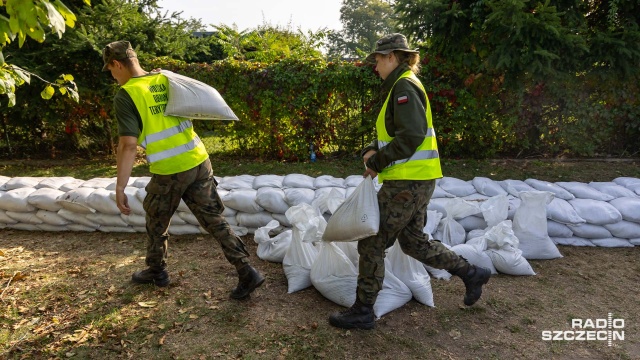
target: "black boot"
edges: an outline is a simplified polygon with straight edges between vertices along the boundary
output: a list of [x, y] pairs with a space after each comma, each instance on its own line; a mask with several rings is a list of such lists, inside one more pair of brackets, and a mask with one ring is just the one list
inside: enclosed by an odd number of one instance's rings
[[164, 287], [168, 286], [170, 282], [170, 278], [168, 272], [164, 268], [160, 267], [150, 267], [144, 270], [138, 271], [132, 274], [132, 282], [139, 284], [154, 284], [160, 287]]
[[368, 330], [375, 328], [375, 317], [373, 307], [373, 305], [364, 304], [357, 299], [354, 304], [349, 309], [331, 314], [329, 318], [329, 323], [333, 326], [345, 329], [352, 329], [354, 328]]
[[490, 278], [491, 274], [490, 270], [485, 268], [469, 264], [468, 269], [464, 275], [459, 275], [463, 281], [465, 285], [466, 291], [464, 298], [464, 303], [466, 306], [470, 306], [477, 302], [480, 298], [482, 293], [482, 286], [488, 282]]
[[237, 287], [231, 292], [230, 297], [237, 300], [244, 299], [250, 296], [250, 293], [263, 284], [265, 278], [254, 268], [250, 265], [246, 265], [238, 270], [239, 277], [239, 281]]

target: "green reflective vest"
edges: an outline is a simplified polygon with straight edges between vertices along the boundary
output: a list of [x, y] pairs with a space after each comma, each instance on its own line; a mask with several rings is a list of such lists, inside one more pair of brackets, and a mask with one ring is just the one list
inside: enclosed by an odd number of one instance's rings
[[208, 158], [208, 154], [200, 139], [193, 129], [193, 124], [189, 119], [163, 115], [168, 99], [168, 80], [163, 74], [131, 78], [127, 83], [122, 86], [129, 94], [141, 116], [144, 128], [138, 138], [138, 144], [146, 150], [147, 159], [150, 165], [150, 172], [154, 174], [167, 175], [186, 171], [200, 164]]
[[[382, 170], [378, 175], [378, 180], [381, 184], [384, 180], [429, 180], [443, 177], [442, 174], [436, 140], [435, 131], [432, 124], [432, 117], [428, 97], [423, 86], [411, 70], [403, 73], [396, 81], [405, 78], [413, 78], [425, 94], [426, 106], [427, 133], [424, 140], [411, 157], [395, 161]], [[385, 115], [387, 108], [395, 84], [395, 82], [386, 99], [378, 116], [376, 123], [378, 149], [382, 148], [391, 142], [394, 138], [389, 135], [386, 130], [385, 119]]]

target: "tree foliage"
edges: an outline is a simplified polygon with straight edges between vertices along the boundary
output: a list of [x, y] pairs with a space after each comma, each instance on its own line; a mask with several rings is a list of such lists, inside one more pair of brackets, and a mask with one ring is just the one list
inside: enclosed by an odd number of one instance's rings
[[[9, 107], [15, 106], [16, 102], [15, 92], [17, 87], [30, 82], [32, 75], [42, 80], [47, 84], [40, 96], [44, 99], [49, 99], [54, 95], [56, 86], [61, 94], [69, 96], [77, 101], [78, 97], [76, 86], [72, 75], [62, 74], [55, 82], [51, 83], [32, 73], [11, 63], [10, 53], [5, 56], [5, 47], [17, 39], [19, 48], [22, 48], [28, 37], [40, 43], [44, 42], [47, 37], [47, 31], [61, 38], [67, 27], [75, 27], [76, 15], [60, 1], [51, 2], [47, 0], [8, 0], [0, 2], [0, 95], [7, 95]], [[84, 0], [84, 4], [90, 5], [90, 0]]]

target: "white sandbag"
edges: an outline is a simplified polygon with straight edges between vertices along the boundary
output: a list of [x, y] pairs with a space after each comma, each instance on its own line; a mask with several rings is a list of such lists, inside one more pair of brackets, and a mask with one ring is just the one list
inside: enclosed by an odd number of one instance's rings
[[589, 247], [595, 247], [595, 246], [589, 239], [581, 238], [580, 238], [576, 236], [571, 236], [573, 237], [553, 237], [551, 238], [554, 243], [558, 245], [570, 246]]
[[519, 245], [519, 239], [515, 235], [513, 230], [513, 226], [512, 221], [506, 220], [493, 227], [488, 229], [483, 236], [486, 242], [487, 249], [500, 249], [506, 247], [512, 247], [517, 249]]
[[226, 190], [245, 189], [253, 189], [253, 181], [255, 180], [255, 176], [251, 175], [240, 175], [236, 176], [229, 176], [223, 177], [219, 183], [218, 187]]
[[23, 212], [31, 212], [36, 210], [36, 207], [32, 205], [28, 202], [28, 196], [32, 193], [36, 191], [36, 189], [32, 187], [24, 187], [10, 190], [5, 192], [0, 192], [0, 209], [8, 211]]
[[568, 201], [562, 199], [554, 198], [546, 207], [547, 214], [547, 218], [555, 221], [562, 224], [575, 224], [586, 223], [586, 220], [579, 216], [575, 209], [571, 205]]
[[6, 228], [18, 230], [27, 231], [40, 231], [40, 230], [36, 224], [18, 223], [14, 223], [16, 224], [6, 224]]
[[629, 221], [640, 223], [640, 198], [622, 197], [610, 201], [609, 204], [616, 208], [621, 214], [624, 220]]
[[509, 179], [503, 180], [498, 182], [502, 188], [506, 191], [511, 195], [515, 197], [519, 197], [519, 193], [523, 191], [531, 191], [535, 189], [523, 181], [521, 180], [516, 180]]
[[573, 232], [571, 230], [567, 225], [559, 223], [555, 221], [547, 219], [547, 229], [548, 235], [552, 238], [554, 237], [569, 238], [573, 236]]
[[310, 269], [318, 254], [318, 251], [311, 242], [307, 242], [303, 241], [306, 232], [310, 232], [317, 231], [317, 226], [312, 225], [312, 220], [319, 218], [318, 211], [307, 204], [301, 204], [287, 209], [286, 216], [293, 225], [292, 232], [292, 240], [283, 260], [283, 267], [288, 283], [288, 293], [292, 293], [306, 288], [311, 286], [310, 273]]
[[427, 219], [425, 227], [423, 229], [423, 233], [433, 235], [437, 230], [439, 224], [443, 216], [440, 212], [433, 210], [427, 210]]
[[273, 220], [273, 218], [269, 212], [263, 211], [256, 213], [247, 213], [239, 211], [236, 215], [236, 220], [239, 226], [243, 226], [249, 228], [258, 228], [263, 227]]
[[371, 177], [367, 177], [358, 187], [351, 197], [345, 200], [330, 218], [322, 238], [325, 241], [357, 241], [377, 234], [379, 229], [380, 217], [377, 195]]
[[65, 225], [54, 225], [43, 223], [44, 224], [39, 224], [35, 226], [41, 231], [58, 232], [62, 232], [67, 231], [69, 230], [67, 226]]
[[[171, 225], [187, 225], [188, 223], [178, 215], [178, 211], [176, 211], [172, 216], [170, 222]], [[196, 225], [198, 225], [197, 223]]]
[[603, 225], [611, 233], [611, 237], [621, 238], [628, 239], [640, 237], [640, 225], [639, 223], [623, 220], [616, 223]]
[[478, 205], [483, 202], [491, 198], [487, 196], [480, 193], [473, 193], [475, 194], [468, 195], [460, 198], [462, 198], [462, 199], [470, 202], [474, 202]]
[[86, 214], [86, 218], [90, 221], [101, 226], [110, 227], [129, 227], [129, 225], [124, 221], [120, 215], [109, 214], [97, 213], [90, 213]]
[[364, 179], [365, 178], [361, 175], [351, 175], [344, 179], [344, 186], [347, 187], [357, 187]]
[[343, 178], [337, 178], [330, 175], [322, 175], [317, 177], [316, 177], [314, 181], [314, 186], [317, 190], [318, 189], [325, 187], [339, 187], [343, 188], [345, 187], [345, 183]]
[[[78, 188], [86, 181], [81, 179], [76, 179], [71, 181], [60, 186], [58, 190], [65, 192], [67, 192]], [[77, 230], [80, 231], [82, 230]]]
[[625, 197], [639, 197], [635, 192], [613, 182], [591, 182], [587, 185], [603, 193], [613, 196], [614, 198]]
[[41, 224], [44, 222], [36, 216], [37, 210], [35, 210], [31, 212], [22, 212], [6, 211], [5, 214], [9, 217], [20, 223], [31, 224], [38, 225], [36, 224]]
[[54, 189], [58, 190], [62, 186], [75, 180], [73, 177], [49, 177], [41, 180], [35, 187], [37, 189], [44, 189], [42, 188]]
[[232, 190], [222, 199], [225, 206], [242, 212], [249, 213], [258, 213], [264, 211], [264, 208], [258, 205], [255, 200], [257, 193], [257, 191], [253, 189], [240, 189], [236, 190]]
[[171, 224], [169, 227], [168, 231], [170, 235], [185, 235], [202, 234], [200, 227], [196, 225], [186, 224], [176, 225], [178, 224]]
[[310, 205], [313, 201], [315, 197], [315, 190], [307, 188], [289, 188], [284, 190], [285, 200], [290, 207], [296, 206], [305, 203]]
[[447, 271], [448, 270], [434, 268], [427, 265], [423, 265], [428, 272], [432, 278], [442, 280], [449, 281], [452, 275], [452, 274]]
[[557, 185], [560, 186], [573, 194], [576, 198], [589, 199], [603, 201], [608, 201], [614, 199], [614, 197], [599, 191], [582, 182], [556, 182]]
[[97, 230], [102, 232], [109, 233], [134, 233], [137, 231], [136, 230], [130, 227], [109, 226], [105, 226], [101, 225], [101, 226], [97, 228]]
[[164, 113], [167, 116], [176, 116], [190, 119], [207, 120], [239, 120], [220, 94], [216, 89], [205, 83], [183, 75], [172, 72], [168, 70], [162, 70], [159, 72], [168, 79], [168, 99]]
[[113, 183], [117, 181], [117, 179], [115, 178], [99, 178], [101, 177], [97, 178], [90, 179], [86, 181], [81, 184], [81, 187], [90, 188], [100, 188], [104, 189]]
[[132, 214], [128, 215], [122, 214], [120, 214], [120, 216], [124, 222], [130, 226], [134, 227], [146, 227], [146, 218], [144, 215]]
[[314, 184], [315, 180], [313, 177], [303, 174], [286, 174], [283, 180], [282, 186], [285, 188], [297, 188], [310, 189], [315, 190]]
[[245, 227], [234, 225], [230, 223], [229, 222], [230, 227], [234, 233], [238, 236], [244, 236], [250, 233], [254, 233], [256, 231], [250, 232], [251, 230]]
[[273, 237], [270, 236], [270, 232], [280, 227], [280, 223], [276, 220], [273, 220], [266, 225], [257, 229], [254, 234], [254, 240], [258, 245], [257, 250], [257, 254], [260, 259], [273, 262], [282, 263], [287, 250], [292, 240], [292, 230], [287, 230], [280, 233]]
[[114, 215], [119, 215], [121, 212], [117, 206], [115, 200], [115, 191], [111, 190], [112, 191], [101, 188], [96, 188], [92, 193], [87, 196], [87, 205], [95, 210], [100, 213]]
[[345, 192], [344, 194], [334, 188], [332, 191], [330, 191], [326, 199], [326, 205], [330, 214], [334, 214], [337, 210], [345, 201], [347, 197]]
[[265, 187], [269, 187], [281, 189], [282, 187], [284, 176], [278, 175], [259, 175], [254, 178], [252, 185], [255, 190], [259, 190], [261, 188]]
[[[509, 204], [508, 211], [507, 219], [512, 221], [515, 215], [515, 212], [520, 205], [521, 201], [519, 197], [515, 197], [511, 195], [509, 197], [508, 195], [508, 200]], [[570, 207], [568, 203], [566, 204]]]
[[629, 242], [635, 246], [640, 246], [640, 238], [632, 238], [634, 239], [629, 239]]
[[518, 247], [522, 252], [522, 256], [527, 259], [552, 259], [562, 257], [556, 246], [548, 236], [547, 225], [546, 207], [551, 201], [553, 197], [553, 193], [542, 191], [531, 191], [529, 192], [521, 192], [520, 197], [522, 202], [520, 206], [516, 211], [513, 222], [513, 232], [520, 242]]
[[56, 200], [64, 209], [77, 213], [84, 214], [93, 213], [97, 211], [89, 206], [87, 200], [89, 196], [95, 189], [90, 187], [79, 187], [79, 188], [72, 190], [60, 195]]
[[509, 206], [509, 201], [506, 193], [504, 194], [494, 196], [483, 202], [479, 204], [482, 216], [486, 223], [486, 227], [477, 227], [474, 229], [483, 229], [488, 226], [490, 227], [494, 226], [508, 218]]
[[329, 210], [329, 200], [330, 198], [334, 199], [345, 198], [346, 189], [338, 187], [326, 187], [315, 190], [315, 195], [314, 199], [311, 204], [315, 208], [319, 209], [320, 213], [331, 214]]
[[466, 196], [471, 195], [477, 192], [476, 188], [468, 182], [463, 180], [451, 177], [443, 177], [438, 181], [438, 185], [445, 191], [458, 197], [462, 197]]
[[313, 285], [323, 296], [339, 305], [346, 307], [350, 307], [356, 301], [356, 293], [358, 272], [356, 268], [346, 255], [333, 243], [325, 242], [320, 244], [320, 249], [317, 257], [311, 268], [310, 278]]
[[547, 181], [538, 180], [534, 179], [526, 179], [525, 183], [531, 186], [536, 190], [541, 191], [548, 191], [554, 194], [555, 198], [567, 200], [571, 200], [575, 198], [574, 195], [558, 185]]
[[9, 177], [0, 175], [0, 191], [6, 191], [6, 188], [5, 190], [4, 186], [8, 180], [9, 181], [11, 178]]
[[573, 207], [581, 218], [585, 219], [587, 223], [598, 225], [602, 225], [614, 223], [622, 220], [622, 215], [616, 208], [607, 202], [588, 199], [575, 199], [568, 201]]
[[67, 225], [72, 222], [66, 219], [61, 216], [56, 212], [52, 211], [44, 210], [41, 209], [36, 212], [36, 217], [41, 220], [42, 223], [50, 225], [62, 226]]
[[227, 207], [226, 206], [221, 215], [226, 218], [229, 217], [235, 217], [238, 212], [239, 211], [234, 209]]
[[143, 176], [141, 177], [137, 177], [133, 183], [131, 185], [132, 187], [139, 188], [145, 188], [148, 184], [151, 179], [151, 177], [147, 176]]
[[475, 215], [472, 215], [456, 221], [464, 228], [465, 232], [467, 232], [478, 229], [486, 229], [488, 226], [487, 222], [482, 218]]
[[386, 314], [396, 309], [401, 307], [411, 300], [413, 296], [410, 289], [399, 279], [391, 272], [391, 265], [388, 258], [385, 258], [385, 275], [381, 289], [374, 304], [373, 308], [375, 316], [379, 319]]
[[455, 199], [451, 198], [431, 198], [427, 206], [427, 209], [432, 211], [436, 211], [442, 214], [443, 218], [447, 217], [447, 212], [446, 208], [450, 205], [447, 205]]
[[26, 188], [36, 188], [40, 181], [44, 179], [43, 177], [13, 177], [6, 182], [3, 186], [2, 190], [8, 191], [17, 189]]
[[[114, 191], [116, 190], [117, 186], [117, 178], [114, 178], [114, 181], [112, 182], [104, 188], [105, 190]], [[133, 177], [133, 176], [129, 178], [125, 187], [134, 187], [133, 184], [137, 181], [137, 177]]]
[[18, 223], [18, 221], [6, 215], [6, 210], [0, 210], [0, 224], [14, 224]]
[[[189, 212], [177, 211], [175, 215], [182, 219], [185, 223], [198, 226], [200, 225], [196, 217], [193, 213]], [[237, 212], [234, 212], [234, 216], [235, 214]]]
[[468, 261], [471, 265], [479, 266], [490, 270], [491, 274], [498, 274], [498, 273], [491, 259], [487, 253], [479, 247], [477, 243], [466, 243], [464, 244], [460, 244], [452, 247], [451, 250]]
[[429, 275], [423, 264], [419, 261], [405, 254], [402, 250], [397, 240], [394, 244], [388, 251], [387, 257], [391, 268], [391, 272], [409, 288], [413, 297], [419, 302], [425, 305], [433, 307], [435, 306], [433, 297], [433, 293]]
[[357, 269], [359, 265], [359, 254], [357, 248], [357, 242], [334, 242], [335, 245], [342, 250], [345, 255], [349, 258], [356, 268]]
[[[145, 215], [146, 213], [143, 207], [143, 203], [137, 196], [138, 192], [140, 189], [134, 186], [128, 186], [124, 188], [124, 192], [127, 197], [127, 201], [132, 213], [139, 215]], [[116, 210], [117, 208], [116, 199], [116, 195], [115, 191], [109, 191], [109, 197], [116, 206]], [[107, 205], [111, 207], [111, 204]], [[118, 209], [118, 213], [120, 212]]]
[[525, 276], [530, 275], [536, 275], [529, 263], [522, 255], [522, 251], [511, 246], [507, 245], [499, 249], [487, 249], [486, 251], [495, 267], [499, 272], [511, 275]]
[[474, 187], [475, 187], [477, 192], [490, 197], [501, 195], [505, 195], [509, 194], [503, 189], [499, 183], [493, 180], [486, 177], [475, 177], [471, 180]]
[[439, 198], [452, 198], [456, 197], [456, 196], [444, 190], [439, 186], [436, 186], [433, 193], [431, 197], [432, 199]]
[[262, 187], [258, 188], [255, 200], [257, 204], [269, 212], [283, 214], [288, 210], [289, 206], [285, 199], [285, 195], [284, 191], [280, 188], [268, 187], [267, 185]]
[[476, 229], [468, 232], [466, 236], [466, 243], [468, 243], [472, 240], [485, 235], [488, 229]]
[[567, 225], [574, 235], [571, 236], [576, 236], [582, 238], [590, 239], [607, 238], [612, 237], [612, 234], [604, 226], [600, 225], [595, 225], [587, 223], [582, 224], [569, 224]]
[[442, 219], [438, 226], [437, 231], [433, 235], [434, 238], [441, 241], [441, 242], [450, 246], [455, 246], [455, 245], [464, 243], [466, 236], [466, 232], [463, 226], [453, 218], [449, 216], [443, 219]]
[[285, 214], [272, 213], [271, 215], [273, 218], [273, 219], [278, 221], [283, 226], [287, 227], [291, 227], [292, 225], [289, 221]]
[[69, 231], [84, 232], [93, 232], [97, 230], [97, 227], [87, 226], [80, 224], [70, 224], [66, 226]]
[[611, 237], [613, 238], [595, 239], [590, 239], [591, 242], [595, 245], [599, 247], [607, 247], [611, 248], [624, 247], [634, 247], [634, 245], [630, 243], [628, 239], [615, 238]]
[[78, 224], [95, 229], [96, 229], [101, 225], [95, 222], [90, 220], [86, 217], [87, 213], [77, 213], [73, 211], [64, 208], [58, 211], [58, 215], [68, 220], [74, 224]]
[[56, 189], [50, 188], [41, 188], [29, 194], [27, 198], [27, 202], [32, 205], [39, 209], [47, 210], [49, 211], [56, 212], [63, 207], [55, 200], [65, 192]]
[[619, 185], [623, 186], [628, 189], [635, 192], [638, 195], [640, 195], [640, 180], [639, 178], [627, 177], [619, 177], [615, 179], [614, 178], [613, 182]]

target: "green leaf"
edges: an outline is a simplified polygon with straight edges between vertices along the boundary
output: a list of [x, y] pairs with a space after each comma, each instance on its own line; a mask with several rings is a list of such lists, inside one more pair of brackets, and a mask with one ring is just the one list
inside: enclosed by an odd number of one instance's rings
[[65, 31], [65, 20], [63, 16], [58, 11], [54, 5], [45, 0], [42, 1], [47, 8], [50, 25], [52, 28], [52, 30], [58, 34], [60, 39]]
[[65, 87], [60, 87], [59, 90], [61, 94], [66, 95], [67, 93], [67, 88]]
[[61, 76], [64, 81], [74, 81], [74, 77], [70, 74], [62, 74]]
[[30, 83], [30, 74], [21, 68], [17, 66], [13, 65], [10, 65], [15, 75], [20, 78], [23, 82]]
[[52, 85], [47, 85], [43, 91], [41, 93], [41, 97], [46, 100], [48, 100], [52, 98], [55, 92], [55, 90]]

